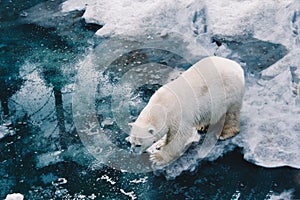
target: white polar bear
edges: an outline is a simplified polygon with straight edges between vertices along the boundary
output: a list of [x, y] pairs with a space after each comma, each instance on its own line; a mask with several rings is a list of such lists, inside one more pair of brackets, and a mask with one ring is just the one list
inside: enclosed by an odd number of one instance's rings
[[223, 58], [214, 56], [205, 58], [195, 64], [173, 81], [163, 86], [156, 91], [150, 99], [147, 105], [142, 111], [134, 123], [130, 123], [131, 131], [127, 139], [131, 144], [131, 151], [136, 154], [140, 154], [164, 136], [167, 135], [165, 142], [158, 151], [150, 155], [150, 160], [156, 165], [164, 165], [168, 164], [181, 156], [192, 142], [199, 142], [200, 136], [196, 131], [205, 127], [216, 124], [225, 117], [225, 122], [222, 131], [216, 135], [218, 139], [226, 139], [233, 136], [240, 131], [240, 126], [239, 117], [244, 93], [244, 72], [240, 65], [233, 61]]

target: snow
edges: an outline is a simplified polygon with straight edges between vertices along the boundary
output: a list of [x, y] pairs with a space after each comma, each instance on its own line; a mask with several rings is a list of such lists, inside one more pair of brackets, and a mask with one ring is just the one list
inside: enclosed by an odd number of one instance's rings
[[280, 60], [274, 64], [270, 67], [262, 71], [262, 78], [268, 79], [273, 78], [281, 73], [287, 69], [285, 68], [295, 68], [295, 76], [293, 81], [297, 83], [298, 82], [300, 82], [300, 73], [299, 71], [300, 61], [299, 59], [295, 59], [300, 53], [300, 48], [295, 47], [293, 50]]
[[286, 200], [290, 200], [294, 199], [293, 196], [294, 190], [292, 189], [288, 190], [286, 190], [279, 194], [275, 193], [273, 193], [267, 198], [265, 199], [274, 200], [282, 200], [282, 199]]
[[3, 115], [2, 110], [2, 108], [0, 104], [0, 140], [5, 137], [9, 135], [13, 135], [15, 134], [15, 130], [10, 126], [12, 126], [12, 122], [11, 119]]
[[23, 200], [24, 198], [24, 196], [22, 194], [18, 193], [12, 193], [14, 194], [9, 194], [7, 195], [5, 200]]
[[235, 191], [235, 192], [232, 196], [231, 200], [239, 200], [239, 199], [241, 195], [240, 191], [236, 190], [238, 191]]
[[203, 24], [207, 23], [207, 30], [215, 35], [228, 35], [233, 36], [240, 35], [253, 35], [255, 38], [276, 43], [280, 43], [288, 47], [292, 46], [291, 41], [295, 40], [291, 30], [294, 13], [299, 7], [299, 2], [293, 0], [273, 1], [269, 1], [249, 0], [245, 1], [233, 0], [228, 1], [210, 0], [203, 0], [199, 1], [193, 0], [158, 0], [154, 1], [148, 0], [141, 0], [132, 2], [131, 0], [117, 1], [119, 0], [101, 1], [84, 0], [86, 1], [69, 0], [63, 3], [62, 8], [64, 12], [69, 12], [75, 10], [85, 10], [83, 17], [88, 23], [97, 23], [105, 26], [95, 34], [102, 36], [110, 35], [115, 33], [124, 34], [132, 34], [136, 33], [136, 28], [155, 27], [166, 28], [171, 31], [175, 31], [190, 35], [196, 31], [199, 34], [205, 32]]
[[137, 198], [136, 194], [132, 191], [128, 192], [126, 192], [122, 189], [120, 189], [120, 192], [126, 196], [130, 197], [132, 200], [138, 199]]
[[299, 141], [297, 138], [300, 130], [299, 121], [300, 107], [296, 105], [296, 95], [293, 94], [293, 90], [292, 77], [289, 69], [287, 69], [271, 80], [260, 80], [259, 85], [256, 84], [248, 88], [246, 93], [242, 111], [242, 122], [241, 133], [234, 138], [233, 142], [244, 148], [245, 158], [259, 165], [267, 167], [289, 166], [297, 168], [300, 168], [300, 154]]
[[[193, 0], [165, 0], [161, 1], [139, 0], [134, 3], [130, 0], [118, 1], [120, 0], [102, 1], [94, 1], [90, 0], [77, 2], [77, 0], [70, 0], [63, 3], [62, 10], [68, 12], [75, 10], [85, 10], [84, 16], [86, 22], [99, 24], [101, 25], [106, 25], [95, 34], [105, 36], [116, 33], [129, 34], [135, 34], [137, 28], [144, 27], [155, 27], [159, 26], [162, 28], [171, 28], [177, 30], [183, 25], [188, 22], [185, 16], [186, 13], [190, 19], [193, 17], [194, 13], [188, 13], [189, 7]], [[202, 7], [201, 2], [196, 5]], [[182, 8], [188, 12], [182, 12]], [[170, 23], [170, 19], [173, 21]], [[168, 18], [168, 20], [164, 19]]]
[[52, 182], [52, 185], [57, 186], [66, 184], [68, 182], [67, 179], [63, 178], [58, 178], [57, 180]]
[[142, 183], [146, 183], [148, 178], [146, 175], [145, 177], [138, 179], [131, 180], [130, 183], [134, 183], [137, 184]]
[[[211, 43], [210, 39], [214, 36], [223, 36], [237, 42], [257, 40], [284, 46], [289, 51], [286, 55], [261, 71], [257, 71], [254, 75], [246, 74], [247, 87], [242, 112], [241, 133], [234, 138], [217, 146], [210, 155], [214, 159], [222, 155], [227, 149], [226, 145], [230, 143], [243, 148], [245, 159], [258, 165], [268, 167], [289, 166], [300, 169], [300, 142], [299, 137], [300, 129], [299, 120], [300, 108], [299, 104], [300, 100], [299, 88], [300, 76], [299, 48], [300, 2], [296, 0], [274, 0], [270, 1], [250, 0], [245, 1], [237, 0], [222, 1], [216, 0], [139, 0], [135, 1], [127, 0], [122, 1], [116, 0], [104, 0], [100, 1], [84, 0], [80, 1], [74, 0], [68, 0], [62, 4], [62, 11], [67, 12], [74, 10], [85, 10], [83, 17], [87, 22], [104, 25], [95, 35], [109, 37], [115, 35], [121, 35], [125, 37], [129, 35], [138, 35], [148, 31], [150, 27], [158, 29], [163, 28], [169, 33], [176, 32], [190, 39], [196, 39], [199, 44], [206, 49], [209, 55], [216, 54], [234, 59], [241, 63], [246, 69], [253, 67], [241, 62], [245, 59], [239, 51], [235, 52], [224, 44], [218, 48]], [[184, 164], [182, 159], [173, 168], [169, 168], [169, 175], [172, 176], [186, 169], [191, 169], [196, 162], [197, 158], [191, 161], [193, 155], [198, 154], [194, 152], [185, 158], [190, 161]], [[254, 59], [255, 54], [248, 53], [249, 58]], [[264, 57], [263, 52], [260, 56], [266, 59], [273, 59]]]
[[208, 13], [208, 21], [214, 34], [227, 35], [248, 35], [252, 34], [256, 38], [265, 41], [269, 41], [275, 43], [280, 43], [288, 47], [292, 46], [292, 37], [291, 24], [293, 13], [300, 4], [293, 0], [273, 1], [269, 1], [249, 0], [245, 1], [233, 0], [228, 1], [206, 0]]
[[110, 178], [110, 177], [106, 175], [102, 175], [100, 179], [97, 179], [97, 181], [100, 180], [105, 180], [112, 185], [116, 184], [116, 182], [111, 179], [113, 178]]
[[0, 139], [4, 138], [5, 136], [9, 134], [9, 130], [6, 126], [0, 125]]

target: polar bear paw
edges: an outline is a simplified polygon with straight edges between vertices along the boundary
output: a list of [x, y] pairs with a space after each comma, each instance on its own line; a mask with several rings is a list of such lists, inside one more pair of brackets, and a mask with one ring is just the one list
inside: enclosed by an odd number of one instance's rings
[[240, 128], [238, 127], [233, 127], [225, 126], [223, 129], [223, 130], [220, 136], [219, 137], [220, 140], [225, 140], [234, 136], [240, 131]]
[[167, 163], [166, 159], [165, 161], [164, 159], [160, 153], [156, 152], [152, 154], [151, 153], [150, 158], [151, 161], [154, 165], [159, 166], [166, 165]]

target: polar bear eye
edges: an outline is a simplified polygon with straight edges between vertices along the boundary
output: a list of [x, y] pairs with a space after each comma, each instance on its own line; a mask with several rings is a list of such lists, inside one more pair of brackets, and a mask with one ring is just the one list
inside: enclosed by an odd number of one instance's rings
[[135, 147], [139, 147], [138, 148], [142, 146], [140, 145], [135, 145]]

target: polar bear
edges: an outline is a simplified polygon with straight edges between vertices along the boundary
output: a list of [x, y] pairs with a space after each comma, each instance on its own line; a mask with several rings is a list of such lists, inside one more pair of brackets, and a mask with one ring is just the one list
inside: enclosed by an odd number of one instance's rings
[[128, 123], [131, 128], [130, 135], [125, 139], [131, 143], [131, 152], [138, 154], [142, 153], [156, 142], [166, 135], [166, 139], [164, 143], [157, 152], [151, 154], [150, 159], [154, 165], [160, 166], [168, 164], [175, 160], [183, 154], [192, 142], [198, 142], [200, 137], [196, 130], [212, 125], [217, 124], [221, 119], [225, 120], [224, 125], [221, 132], [216, 135], [217, 138], [223, 140], [231, 137], [238, 133], [240, 129], [240, 112], [244, 91], [244, 72], [239, 64], [231, 60], [224, 58], [213, 56], [202, 59], [187, 70], [176, 79], [164, 85], [153, 94], [145, 108], [143, 109], [134, 123]]

